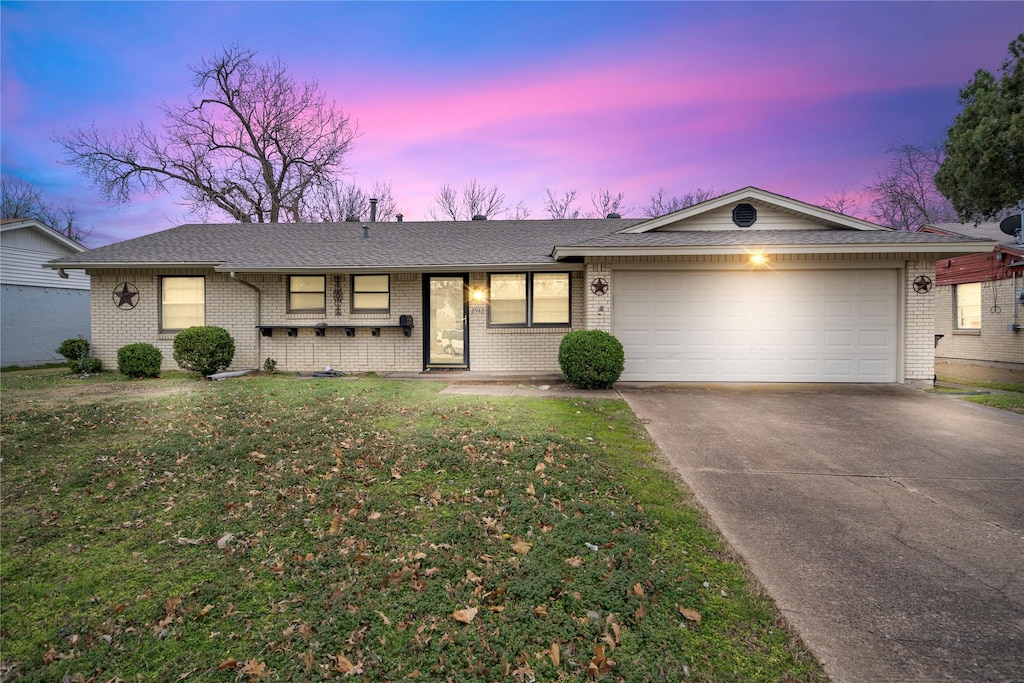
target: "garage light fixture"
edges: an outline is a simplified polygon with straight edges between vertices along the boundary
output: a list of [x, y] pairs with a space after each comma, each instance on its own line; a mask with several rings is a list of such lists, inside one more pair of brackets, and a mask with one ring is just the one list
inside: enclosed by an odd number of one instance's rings
[[749, 260], [750, 264], [754, 266], [763, 266], [767, 265], [769, 259], [767, 255], [762, 253], [754, 253], [749, 255]]

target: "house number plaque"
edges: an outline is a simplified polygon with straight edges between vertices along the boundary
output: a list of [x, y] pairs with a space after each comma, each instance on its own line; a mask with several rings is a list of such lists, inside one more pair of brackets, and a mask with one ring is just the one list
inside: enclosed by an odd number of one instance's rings
[[139, 292], [135, 285], [126, 281], [117, 286], [113, 291], [113, 302], [118, 309], [125, 310], [130, 310], [136, 307], [138, 302]]

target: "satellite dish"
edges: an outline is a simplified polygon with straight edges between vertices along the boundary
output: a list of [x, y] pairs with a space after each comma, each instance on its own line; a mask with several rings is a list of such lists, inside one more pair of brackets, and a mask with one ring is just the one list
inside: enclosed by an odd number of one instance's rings
[[1006, 218], [1000, 222], [999, 226], [1001, 231], [1008, 235], [1015, 236], [1021, 234], [1022, 224], [1022, 214], [1017, 214]]

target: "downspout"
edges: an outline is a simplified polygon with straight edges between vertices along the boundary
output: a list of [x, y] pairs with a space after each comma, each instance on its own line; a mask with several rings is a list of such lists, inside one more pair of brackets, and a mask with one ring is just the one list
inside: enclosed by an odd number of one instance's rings
[[233, 280], [253, 290], [256, 294], [255, 321], [254, 333], [255, 335], [255, 361], [252, 367], [257, 370], [262, 366], [260, 364], [261, 350], [260, 342], [261, 336], [259, 328], [261, 321], [261, 290], [256, 286], [237, 277], [234, 271], [231, 271], [228, 276]]

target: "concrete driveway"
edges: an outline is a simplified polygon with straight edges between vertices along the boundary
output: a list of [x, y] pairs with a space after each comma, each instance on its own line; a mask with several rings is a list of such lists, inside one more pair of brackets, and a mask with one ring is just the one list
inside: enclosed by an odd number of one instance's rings
[[629, 384], [617, 388], [640, 418], [733, 547], [741, 554], [835, 682], [1024, 681], [1024, 417], [900, 386], [832, 385], [679, 385], [668, 387]]

